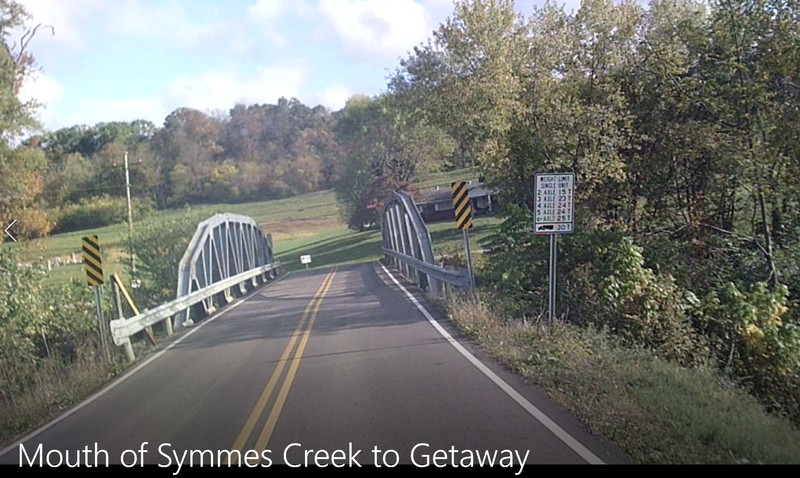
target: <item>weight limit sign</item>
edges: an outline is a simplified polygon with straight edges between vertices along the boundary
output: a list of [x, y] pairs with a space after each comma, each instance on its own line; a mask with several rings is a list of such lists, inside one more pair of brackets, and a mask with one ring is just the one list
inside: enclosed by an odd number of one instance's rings
[[574, 173], [552, 173], [544, 174], [540, 173], [535, 175], [535, 192], [536, 196], [535, 205], [534, 234], [562, 234], [574, 232]]

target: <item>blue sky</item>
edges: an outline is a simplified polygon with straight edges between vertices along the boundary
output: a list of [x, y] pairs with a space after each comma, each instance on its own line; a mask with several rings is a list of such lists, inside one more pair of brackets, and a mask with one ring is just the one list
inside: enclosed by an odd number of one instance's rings
[[[386, 89], [386, 77], [398, 66], [400, 58], [425, 39], [454, 11], [451, 0], [20, 0], [33, 17], [33, 22], [53, 26], [55, 33], [42, 29], [29, 47], [41, 70], [23, 86], [23, 98], [36, 98], [45, 104], [38, 116], [49, 130], [76, 124], [93, 124], [104, 121], [146, 119], [160, 126], [168, 113], [183, 105], [209, 112], [225, 112], [238, 103], [275, 103], [279, 97], [294, 97], [311, 106], [320, 104], [337, 111], [352, 94], [375, 95]], [[541, 5], [544, 0], [516, 0], [516, 10], [529, 15], [533, 5]], [[577, 2], [569, 0], [568, 9]]]

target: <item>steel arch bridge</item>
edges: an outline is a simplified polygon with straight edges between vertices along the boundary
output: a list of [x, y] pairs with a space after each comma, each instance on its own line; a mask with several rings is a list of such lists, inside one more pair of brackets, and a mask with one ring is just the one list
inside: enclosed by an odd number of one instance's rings
[[[199, 224], [193, 237], [179, 264], [177, 295], [178, 299], [245, 272], [274, 263], [273, 248], [271, 235], [263, 233], [254, 220], [246, 216], [234, 214], [217, 214]], [[246, 293], [248, 281], [253, 288], [261, 281], [274, 278], [276, 273], [275, 269], [271, 269], [262, 275], [254, 276], [247, 281], [226, 289], [216, 296], [218, 301], [230, 303], [236, 295]], [[174, 326], [178, 328], [192, 323], [188, 308], [184, 313], [177, 315], [174, 320]], [[205, 314], [211, 314], [215, 311], [214, 296], [201, 301]]]

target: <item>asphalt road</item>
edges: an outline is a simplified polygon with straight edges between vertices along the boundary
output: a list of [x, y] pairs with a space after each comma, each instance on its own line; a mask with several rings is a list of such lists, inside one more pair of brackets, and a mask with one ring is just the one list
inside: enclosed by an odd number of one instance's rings
[[[465, 344], [483, 363], [480, 368], [438, 331], [377, 263], [343, 268], [295, 273], [254, 293], [217, 316], [198, 325], [140, 369], [114, 382], [22, 443], [10, 446], [0, 457], [0, 463], [67, 462], [97, 463], [142, 462], [165, 465], [231, 462], [262, 466], [279, 463], [345, 465], [401, 462], [430, 467], [440, 464], [464, 466], [487, 452], [513, 473], [520, 470], [510, 462], [545, 463], [625, 462], [627, 458], [584, 430], [580, 423], [548, 400], [543, 392], [487, 360]], [[218, 450], [241, 450], [239, 455], [218, 454]], [[458, 334], [442, 321], [442, 328], [458, 338]]]

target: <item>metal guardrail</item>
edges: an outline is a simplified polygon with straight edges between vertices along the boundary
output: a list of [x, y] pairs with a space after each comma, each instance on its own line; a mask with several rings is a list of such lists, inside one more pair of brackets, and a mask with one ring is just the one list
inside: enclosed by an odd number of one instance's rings
[[111, 331], [114, 342], [117, 346], [122, 346], [128, 341], [129, 337], [159, 322], [170, 318], [186, 310], [197, 303], [208, 299], [221, 292], [279, 267], [279, 263], [273, 263], [234, 276], [175, 300], [161, 305], [157, 307], [130, 318], [114, 320], [110, 322]]
[[389, 249], [383, 248], [384, 253], [407, 264], [416, 270], [428, 275], [431, 278], [443, 283], [455, 286], [460, 288], [469, 289], [470, 285], [469, 275], [466, 270], [447, 269], [441, 266], [433, 265], [424, 262], [418, 259], [404, 255]]
[[390, 194], [385, 203], [381, 224], [383, 243], [383, 251], [388, 261], [398, 267], [407, 277], [416, 278], [420, 286], [434, 296], [438, 296], [442, 285], [446, 284], [461, 288], [470, 289], [470, 283], [468, 271], [448, 269], [435, 263], [430, 234], [412, 197], [403, 191], [397, 191]]

